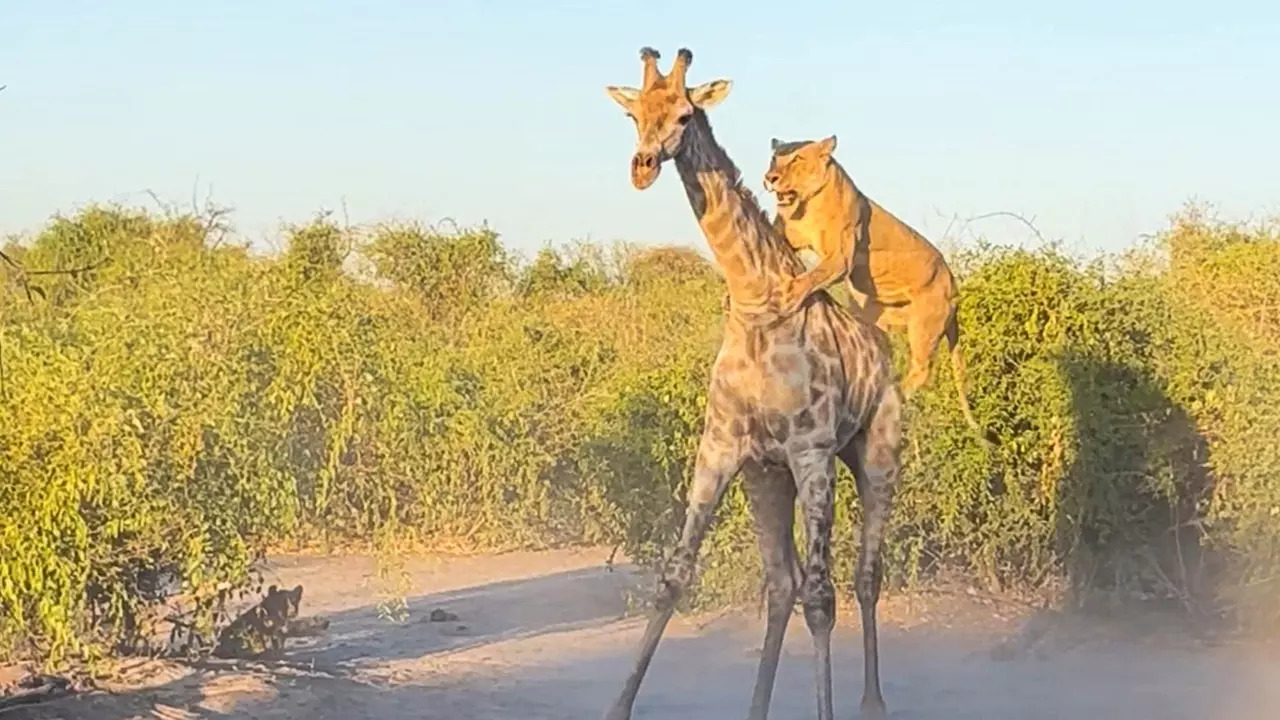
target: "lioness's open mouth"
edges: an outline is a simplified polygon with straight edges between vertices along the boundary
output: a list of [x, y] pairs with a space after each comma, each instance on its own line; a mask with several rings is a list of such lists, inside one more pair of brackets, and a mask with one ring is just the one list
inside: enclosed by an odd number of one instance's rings
[[798, 196], [797, 191], [781, 191], [776, 194], [776, 202], [779, 207], [783, 207], [790, 206], [796, 203]]

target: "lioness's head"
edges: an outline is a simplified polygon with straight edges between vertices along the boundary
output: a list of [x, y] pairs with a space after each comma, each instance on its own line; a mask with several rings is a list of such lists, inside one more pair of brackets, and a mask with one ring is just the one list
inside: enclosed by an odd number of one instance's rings
[[302, 585], [297, 585], [291, 590], [279, 590], [275, 585], [271, 585], [262, 603], [263, 608], [273, 620], [285, 620], [298, 616], [300, 602], [303, 590]]
[[764, 178], [764, 188], [775, 195], [779, 213], [793, 208], [810, 199], [822, 189], [828, 178], [832, 154], [836, 146], [836, 137], [832, 135], [822, 140], [785, 142], [775, 138], [771, 140], [772, 155], [770, 164]]

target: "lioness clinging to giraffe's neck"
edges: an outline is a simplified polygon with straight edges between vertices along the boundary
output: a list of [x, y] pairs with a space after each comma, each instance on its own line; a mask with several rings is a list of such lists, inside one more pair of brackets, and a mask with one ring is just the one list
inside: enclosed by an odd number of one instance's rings
[[810, 294], [840, 281], [851, 296], [854, 312], [886, 331], [894, 327], [906, 327], [910, 349], [910, 366], [902, 387], [908, 395], [922, 387], [929, 378], [929, 361], [943, 335], [947, 337], [961, 409], [967, 424], [985, 441], [995, 443], [995, 436], [979, 426], [973, 416], [965, 393], [965, 365], [959, 342], [959, 327], [956, 313], [958, 294], [954, 278], [941, 253], [927, 239], [862, 193], [833, 155], [837, 139], [833, 136], [817, 141], [784, 142], [772, 139], [772, 159], [763, 184], [776, 196], [778, 210], [773, 224], [793, 248], [813, 251], [820, 259], [815, 267], [778, 290], [778, 304], [783, 313], [797, 309]]

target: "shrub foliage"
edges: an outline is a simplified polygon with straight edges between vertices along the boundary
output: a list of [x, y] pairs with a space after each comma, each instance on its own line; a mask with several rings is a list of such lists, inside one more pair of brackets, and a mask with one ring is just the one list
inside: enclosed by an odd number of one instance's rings
[[[175, 589], [205, 604], [243, 583], [263, 550], [293, 542], [360, 544], [384, 533], [434, 549], [492, 550], [580, 543], [618, 543], [640, 563], [654, 562], [675, 538], [702, 418], [708, 368], [721, 334], [721, 280], [700, 254], [678, 248], [548, 247], [528, 261], [510, 255], [489, 228], [443, 229], [404, 223], [351, 231], [323, 216], [285, 230], [285, 251], [265, 256], [228, 241], [200, 218], [97, 206], [51, 222], [37, 236], [4, 250], [25, 272], [6, 265], [0, 313], [0, 650], [55, 659], [100, 652], [134, 640], [150, 610]], [[1231, 608], [1242, 620], [1273, 620], [1280, 556], [1280, 314], [1280, 239], [1272, 226], [1220, 224], [1191, 207], [1151, 244], [1121, 256], [1081, 262], [1056, 249], [977, 246], [951, 258], [963, 284], [961, 312], [975, 413], [1002, 441], [993, 451], [979, 446], [960, 418], [945, 352], [936, 356], [931, 384], [909, 406], [904, 474], [887, 551], [892, 581], [919, 582], [941, 571], [960, 572], [991, 588], [1033, 588], [1067, 578], [1073, 586], [1169, 595], [1199, 613]], [[728, 492], [704, 554], [696, 604], [744, 600], [759, 588], [758, 564], [745, 501], [736, 485]], [[840, 577], [850, 579], [859, 513], [850, 476], [841, 469], [838, 518]], [[44, 291], [28, 299], [26, 281]]]

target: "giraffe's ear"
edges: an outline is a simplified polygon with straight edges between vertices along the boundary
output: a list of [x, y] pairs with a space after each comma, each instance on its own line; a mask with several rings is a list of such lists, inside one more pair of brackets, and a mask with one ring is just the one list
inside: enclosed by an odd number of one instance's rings
[[723, 101], [729, 94], [732, 84], [731, 80], [723, 79], [718, 79], [703, 84], [693, 88], [688, 91], [691, 103], [700, 109], [707, 110]]
[[836, 136], [831, 135], [818, 142], [818, 150], [820, 155], [825, 157], [831, 155], [836, 148], [837, 143]]
[[628, 111], [639, 96], [640, 91], [636, 88], [620, 86], [606, 86], [606, 93], [618, 104]]

